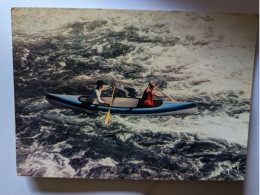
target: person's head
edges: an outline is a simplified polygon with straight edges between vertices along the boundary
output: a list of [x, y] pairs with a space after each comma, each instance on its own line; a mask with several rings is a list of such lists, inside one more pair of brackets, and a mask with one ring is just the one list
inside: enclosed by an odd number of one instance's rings
[[104, 81], [102, 80], [98, 80], [96, 84], [97, 84], [97, 89], [102, 89], [104, 84]]
[[155, 86], [151, 81], [149, 84], [149, 87], [152, 91], [155, 87]]

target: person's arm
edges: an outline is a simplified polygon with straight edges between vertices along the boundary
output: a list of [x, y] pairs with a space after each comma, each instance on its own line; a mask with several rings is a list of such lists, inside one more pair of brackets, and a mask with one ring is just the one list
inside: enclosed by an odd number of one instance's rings
[[116, 83], [109, 85], [105, 86], [104, 85], [102, 90], [107, 90], [113, 88], [115, 86], [117, 86], [117, 83]]
[[99, 96], [97, 99], [98, 104], [105, 104], [101, 99]]
[[166, 98], [167, 96], [166, 95], [162, 95], [154, 94], [154, 96], [161, 98]]
[[107, 90], [112, 88], [112, 85], [106, 85], [108, 86], [103, 86], [103, 89], [101, 90]]
[[104, 101], [102, 101], [100, 95], [101, 97], [101, 93], [97, 88], [95, 91], [95, 98], [97, 99], [97, 103], [103, 105], [105, 105]]
[[[166, 98], [168, 96], [164, 95], [159, 95], [154, 93], [154, 96], [161, 98]], [[156, 85], [151, 81], [148, 83], [151, 84], [155, 86], [156, 89]]]
[[101, 92], [97, 89], [95, 91], [95, 98], [97, 99], [97, 103], [100, 104], [104, 104], [104, 103], [101, 99], [100, 94], [101, 96]]
[[102, 101], [100, 96], [101, 94], [102, 93], [97, 90], [96, 93], [97, 103], [100, 105], [110, 105], [110, 103], [106, 103], [103, 101]]

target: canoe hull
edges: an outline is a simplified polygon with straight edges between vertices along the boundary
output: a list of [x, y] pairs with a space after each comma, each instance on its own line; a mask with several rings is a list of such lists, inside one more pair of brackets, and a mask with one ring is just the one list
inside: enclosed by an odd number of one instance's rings
[[[189, 114], [194, 113], [197, 109], [197, 104], [190, 102], [180, 102], [160, 101], [156, 101], [159, 106], [155, 107], [151, 107], [145, 108], [137, 107], [140, 99], [136, 98], [122, 98], [118, 97], [113, 100], [113, 105], [110, 110], [111, 114], [112, 113], [127, 115], [170, 115]], [[67, 108], [74, 109], [81, 111], [93, 111], [100, 112], [98, 111], [106, 112], [110, 109], [108, 106], [97, 105], [91, 104], [84, 102], [79, 101], [80, 95], [68, 95], [50, 94], [46, 94], [46, 99], [52, 104]], [[110, 98], [108, 97], [102, 97], [104, 102], [109, 102]], [[126, 108], [124, 105], [130, 106]]]

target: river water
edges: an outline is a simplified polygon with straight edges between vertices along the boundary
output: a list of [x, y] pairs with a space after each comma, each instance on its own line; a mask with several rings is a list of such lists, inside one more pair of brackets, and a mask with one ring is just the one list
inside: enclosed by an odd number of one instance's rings
[[[13, 14], [13, 47], [16, 127], [17, 165], [18, 175], [57, 177], [148, 179], [201, 180], [243, 180], [245, 176], [246, 150], [249, 120], [257, 17], [248, 15], [208, 14], [204, 13], [139, 11], [116, 11], [61, 9], [14, 9]], [[133, 116], [111, 115], [111, 125], [105, 125], [105, 114], [82, 112], [55, 106], [48, 103], [45, 97], [46, 93], [89, 95], [98, 79], [103, 79], [106, 83], [119, 82], [115, 92], [116, 97], [140, 97], [150, 79], [166, 93], [177, 101], [198, 102], [198, 111], [190, 115], [162, 116]], [[112, 90], [102, 92], [104, 96], [111, 96]]]

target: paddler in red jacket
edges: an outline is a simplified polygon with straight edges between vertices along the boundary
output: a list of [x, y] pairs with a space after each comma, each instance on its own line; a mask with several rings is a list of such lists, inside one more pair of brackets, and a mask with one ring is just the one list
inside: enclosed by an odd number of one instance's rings
[[153, 100], [154, 96], [162, 98], [168, 97], [164, 95], [159, 95], [154, 93], [155, 84], [151, 81], [150, 81], [147, 88], [146, 89], [143, 94], [142, 99], [141, 107], [152, 107], [154, 106], [154, 102]]

